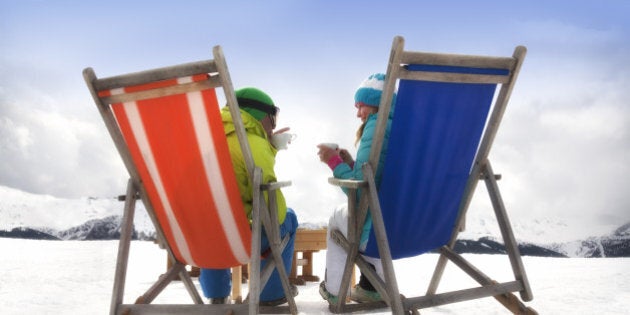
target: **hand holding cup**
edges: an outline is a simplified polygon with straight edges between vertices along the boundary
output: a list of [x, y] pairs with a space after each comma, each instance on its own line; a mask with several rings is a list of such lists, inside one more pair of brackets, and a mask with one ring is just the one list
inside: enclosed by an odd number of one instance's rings
[[318, 154], [319, 157], [321, 162], [327, 163], [334, 156], [339, 154], [338, 150], [339, 146], [335, 143], [321, 143], [317, 145], [318, 149], [319, 149]]

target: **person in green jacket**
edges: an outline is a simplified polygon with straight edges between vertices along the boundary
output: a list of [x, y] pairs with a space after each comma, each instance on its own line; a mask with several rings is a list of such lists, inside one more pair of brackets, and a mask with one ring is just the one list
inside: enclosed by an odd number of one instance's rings
[[[357, 110], [357, 116], [363, 122], [357, 132], [357, 138], [358, 148], [355, 161], [346, 149], [333, 148], [325, 144], [318, 145], [318, 153], [320, 160], [328, 165], [332, 169], [334, 178], [362, 180], [363, 176], [361, 165], [368, 162], [376, 125], [377, 115], [385, 79], [385, 75], [381, 73], [371, 75], [363, 81], [355, 93], [355, 106]], [[336, 243], [331, 239], [330, 232], [334, 229], [338, 229], [347, 237], [347, 222], [348, 218], [347, 205], [335, 210], [329, 221], [327, 241], [326, 270], [326, 276], [320, 287], [320, 295], [331, 304], [336, 304], [347, 256], [346, 252]], [[350, 299], [356, 302], [370, 302], [382, 300], [380, 296], [366, 277], [362, 274], [358, 285], [353, 288], [350, 295]], [[383, 141], [381, 153], [375, 176], [377, 188], [380, 183], [381, 176], [386, 154], [391, 122], [393, 116], [395, 103], [392, 104]], [[369, 233], [372, 226], [372, 220], [369, 211], [362, 229], [359, 251], [366, 249]], [[376, 270], [383, 279], [383, 272], [380, 259], [363, 256]], [[397, 97], [394, 93], [393, 100]]]
[[[274, 134], [278, 109], [271, 98], [264, 92], [256, 88], [248, 87], [234, 91], [236, 96], [247, 137], [255, 164], [262, 169], [263, 183], [276, 181], [274, 168], [277, 149], [273, 147], [270, 140]], [[251, 221], [253, 191], [232, 118], [227, 106], [221, 109], [221, 114], [230, 153], [240, 193], [248, 217]], [[200, 282], [204, 294], [212, 304], [224, 304], [231, 291], [231, 276], [230, 269], [201, 269]], [[286, 206], [286, 202], [281, 190], [277, 190], [278, 221], [281, 238], [289, 234], [290, 238], [282, 254], [283, 262], [287, 273], [291, 273], [295, 236], [298, 224], [295, 212]], [[274, 270], [271, 277], [261, 292], [260, 297], [260, 305], [279, 305], [287, 302], [277, 270]], [[269, 248], [269, 242], [263, 230], [261, 245], [261, 253], [266, 252]], [[268, 259], [262, 259], [261, 270], [266, 264]], [[297, 295], [297, 288], [292, 285], [293, 295]], [[276, 133], [285, 132], [287, 128], [276, 131]]]

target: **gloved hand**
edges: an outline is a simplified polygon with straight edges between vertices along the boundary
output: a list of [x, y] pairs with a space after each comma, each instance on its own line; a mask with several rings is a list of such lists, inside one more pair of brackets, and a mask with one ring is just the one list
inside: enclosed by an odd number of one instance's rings
[[335, 157], [341, 160], [340, 154], [339, 154], [338, 150], [333, 149], [327, 146], [320, 144], [316, 146], [319, 149], [317, 153], [320, 159], [323, 163], [328, 163], [328, 161]]

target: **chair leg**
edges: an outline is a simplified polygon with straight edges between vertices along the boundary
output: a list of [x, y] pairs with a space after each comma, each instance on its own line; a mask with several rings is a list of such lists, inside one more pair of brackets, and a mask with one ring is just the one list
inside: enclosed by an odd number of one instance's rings
[[428, 288], [426, 292], [427, 295], [432, 295], [436, 293], [440, 281], [445, 269], [448, 259], [442, 254], [440, 254]]
[[291, 272], [289, 277], [292, 284], [299, 285], [303, 285], [305, 281], [301, 281], [298, 277], [297, 269], [298, 267], [298, 256], [299, 256], [297, 251], [294, 251], [293, 255], [292, 266]]
[[124, 208], [124, 212], [121, 224], [121, 235], [120, 235], [114, 283], [110, 308], [110, 314], [113, 315], [117, 313], [118, 306], [122, 304], [123, 300], [130, 246], [133, 229], [133, 223], [135, 210], [135, 206], [137, 189], [131, 179], [129, 179], [127, 186], [126, 198]]
[[533, 296], [521, 257], [515, 237], [498, 187], [490, 162], [486, 160], [484, 167], [485, 180], [487, 188], [500, 229], [505, 246], [513, 271], [514, 277], [522, 283], [525, 288], [520, 292], [521, 298], [525, 301], [531, 301]]
[[[330, 231], [332, 239], [343, 248], [344, 248], [347, 254], [346, 262], [342, 276], [340, 287], [338, 294], [338, 301], [336, 305], [331, 305], [331, 312], [340, 313], [344, 310], [346, 302], [349, 299], [348, 292], [350, 285], [350, 271], [354, 269], [354, 263], [358, 254], [358, 242], [350, 243], [347, 239], [355, 240], [359, 237], [357, 233], [359, 219], [357, 219], [357, 203], [355, 198], [348, 198], [347, 238], [339, 231]], [[348, 196], [355, 196], [357, 189], [350, 188], [348, 191]], [[360, 205], [365, 205], [365, 198], [361, 198]]]
[[389, 303], [393, 313], [401, 314], [404, 312], [404, 308], [402, 304], [402, 300], [400, 296], [396, 277], [393, 265], [392, 256], [390, 250], [380, 205], [378, 199], [376, 185], [374, 181], [374, 173], [369, 164], [363, 164], [363, 170], [368, 182], [369, 188], [367, 192], [369, 194], [370, 208], [372, 215], [374, 233], [375, 233], [379, 252], [383, 266], [385, 279], [385, 283], [387, 284], [387, 290], [390, 296]]
[[[248, 274], [250, 279], [249, 284], [249, 314], [257, 314], [259, 311], [259, 298], [261, 287], [261, 281], [260, 272], [261, 262], [259, 253], [261, 249], [261, 213], [260, 208], [261, 204], [261, 200], [264, 201], [264, 197], [259, 189], [253, 189], [252, 222], [252, 233], [253, 237], [251, 247], [252, 258]], [[253, 187], [259, 187], [262, 179], [262, 172], [259, 168], [255, 168], [252, 181]]]
[[[161, 275], [159, 279], [141, 296], [136, 299], [136, 304], [149, 304], [165, 289], [168, 284], [174, 280], [179, 276], [184, 282], [187, 278], [191, 283], [191, 281], [186, 269], [186, 266], [182, 264], [177, 262], [165, 274]], [[192, 298], [195, 300], [195, 297]], [[201, 301], [201, 298], [198, 299]]]
[[180, 278], [188, 292], [190, 296], [195, 304], [204, 304], [202, 299], [200, 295], [191, 278], [191, 274], [187, 271], [185, 267], [184, 267], [182, 271], [180, 271]]
[[238, 304], [242, 303], [241, 287], [242, 279], [242, 266], [232, 267], [232, 291], [231, 295], [233, 300]]

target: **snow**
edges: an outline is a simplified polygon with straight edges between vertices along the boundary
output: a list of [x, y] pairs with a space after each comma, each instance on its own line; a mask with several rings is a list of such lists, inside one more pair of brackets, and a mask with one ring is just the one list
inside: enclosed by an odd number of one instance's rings
[[[109, 314], [118, 241], [40, 241], [0, 238], [0, 314]], [[626, 312], [630, 307], [630, 258], [610, 258], [600, 259], [523, 257], [535, 299], [527, 304], [543, 314], [617, 314]], [[0, 231], [22, 226], [41, 227], [61, 230], [82, 224], [89, 220], [122, 214], [122, 203], [114, 198], [90, 198], [66, 199], [45, 195], [36, 195], [0, 185]], [[518, 240], [544, 243], [565, 241], [565, 248], [571, 256], [580, 256], [585, 249], [581, 244], [591, 233], [573, 233], [578, 229], [563, 221], [551, 218], [522, 220], [516, 217], [512, 222]], [[166, 253], [152, 242], [133, 241], [125, 297], [127, 303], [134, 301], [165, 271]], [[395, 262], [401, 293], [410, 296], [423, 294], [427, 286], [437, 258], [433, 253]], [[507, 314], [507, 310], [490, 298], [421, 310], [423, 314]], [[497, 224], [490, 211], [483, 212], [471, 207], [468, 214], [467, 229], [461, 236], [470, 239], [499, 235]], [[500, 281], [512, 280], [511, 269], [506, 255], [464, 255], [494, 279]], [[299, 311], [303, 314], [328, 314], [327, 304], [318, 295], [318, 283], [308, 283], [300, 288], [297, 300]], [[472, 280], [450, 264], [443, 278], [440, 290], [468, 288], [475, 285]], [[157, 298], [156, 303], [190, 303], [190, 298], [181, 283], [176, 282]], [[297, 208], [298, 216], [303, 220], [302, 227], [322, 227], [327, 221], [328, 213], [300, 213]], [[138, 232], [149, 232], [153, 229], [142, 203], [138, 203], [134, 223]], [[315, 254], [314, 273], [323, 278], [325, 255], [324, 251]], [[614, 231], [617, 227], [600, 227], [602, 233]], [[390, 314], [386, 309], [373, 314]]]
[[[112, 289], [118, 241], [40, 241], [0, 238], [0, 248], [3, 254], [0, 260], [0, 314], [108, 314]], [[522, 257], [534, 295], [534, 300], [526, 304], [542, 314], [614, 314], [627, 313], [630, 308], [630, 258], [613, 258], [599, 259]], [[166, 270], [166, 253], [152, 242], [134, 241], [132, 245], [125, 294], [125, 302], [130, 303], [150, 286], [157, 277]], [[438, 255], [426, 254], [418, 257], [396, 261], [395, 267], [401, 292], [406, 295], [422, 294], [427, 286]], [[420, 310], [422, 314], [508, 314], [507, 310], [492, 298], [483, 299]], [[497, 281], [506, 281], [512, 278], [507, 255], [464, 255], [473, 263]], [[296, 299], [300, 314], [329, 314], [326, 303], [318, 296], [318, 283], [311, 282], [299, 287], [300, 292]], [[450, 263], [443, 278], [440, 290], [464, 288], [475, 283]], [[191, 301], [181, 282], [174, 282], [157, 298], [156, 303], [187, 303]], [[314, 256], [314, 272], [321, 277], [324, 271], [325, 251], [321, 251]], [[372, 314], [390, 314], [386, 309]]]

